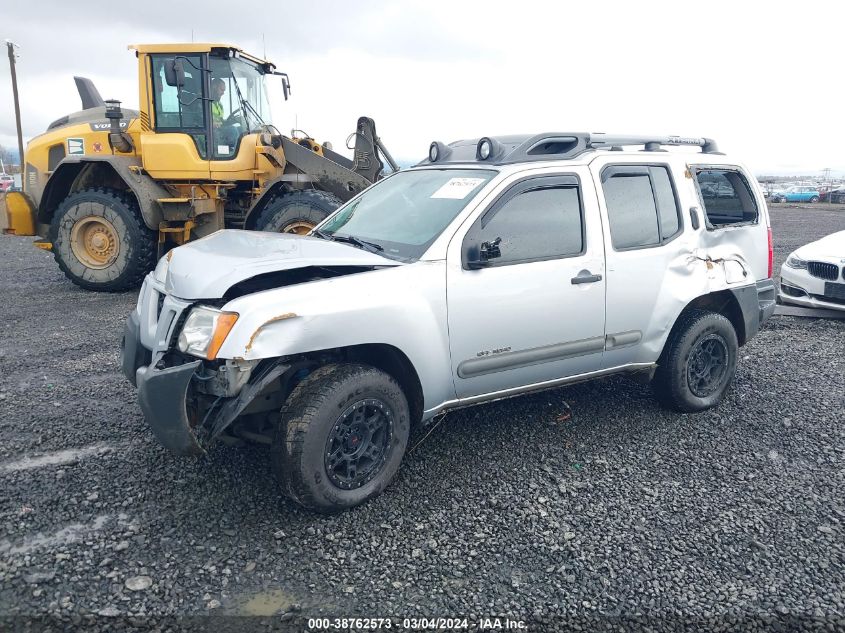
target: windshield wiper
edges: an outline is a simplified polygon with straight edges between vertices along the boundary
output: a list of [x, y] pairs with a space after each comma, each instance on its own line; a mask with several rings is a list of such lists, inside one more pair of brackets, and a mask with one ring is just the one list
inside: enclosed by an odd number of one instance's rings
[[350, 235], [338, 235], [334, 234], [331, 239], [342, 242], [349, 243], [365, 250], [374, 251], [383, 251], [384, 247], [378, 244], [360, 239]]
[[311, 235], [330, 241], [333, 241], [334, 237], [319, 230], [315, 228], [311, 230]]
[[[245, 115], [246, 114], [251, 112], [257, 119], [259, 125], [265, 125], [265, 123], [261, 117], [249, 101], [246, 100], [243, 96], [234, 75], [232, 75], [232, 82]], [[250, 125], [250, 130], [252, 129]]]

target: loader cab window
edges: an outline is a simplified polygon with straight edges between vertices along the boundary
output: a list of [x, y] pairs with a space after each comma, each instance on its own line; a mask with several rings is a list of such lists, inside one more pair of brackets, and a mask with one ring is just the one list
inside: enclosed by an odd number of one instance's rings
[[229, 160], [237, 155], [241, 139], [248, 134], [256, 132], [271, 122], [270, 110], [265, 83], [265, 72], [259, 65], [239, 57], [211, 55], [210, 60], [211, 81], [210, 109], [212, 120], [212, 160]]
[[165, 72], [165, 64], [173, 62], [175, 55], [152, 55], [152, 79], [155, 125], [156, 132], [168, 133], [177, 132], [186, 133], [193, 138], [199, 155], [203, 159], [207, 159], [207, 132], [205, 108], [205, 84], [203, 80], [202, 59], [198, 55], [178, 56], [183, 64], [185, 76], [185, 85], [180, 89], [167, 83]]

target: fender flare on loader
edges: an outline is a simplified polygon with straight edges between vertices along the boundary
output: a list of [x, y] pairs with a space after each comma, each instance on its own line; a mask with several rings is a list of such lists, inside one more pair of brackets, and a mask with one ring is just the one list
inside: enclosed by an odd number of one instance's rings
[[148, 228], [157, 231], [163, 218], [162, 208], [158, 200], [171, 197], [170, 193], [144, 172], [140, 158], [117, 156], [86, 156], [68, 156], [61, 161], [46, 184], [38, 206], [38, 224], [50, 224], [53, 215], [63, 200], [71, 193], [85, 186], [85, 180], [95, 169], [111, 169], [116, 177], [125, 184], [137, 200], [143, 220]]

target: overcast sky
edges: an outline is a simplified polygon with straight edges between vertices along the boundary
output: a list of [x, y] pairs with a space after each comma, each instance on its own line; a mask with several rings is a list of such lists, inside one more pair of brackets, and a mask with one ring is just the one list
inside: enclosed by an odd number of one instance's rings
[[[820, 172], [826, 167], [845, 174], [845, 130], [842, 81], [842, 29], [845, 4], [829, 2], [689, 2], [625, 1], [579, 2], [415, 1], [223, 1], [181, 2], [149, 0], [137, 5], [59, 0], [4, 0], [0, 33], [20, 46], [17, 69], [25, 140], [44, 131], [49, 122], [81, 107], [72, 75], [92, 77], [104, 98], [120, 98], [126, 107], [137, 108], [137, 64], [127, 44], [188, 41], [223, 41], [268, 58], [290, 75], [294, 95], [280, 110], [276, 126], [286, 131], [295, 126], [340, 149], [360, 114], [371, 116], [391, 154], [406, 161], [422, 158], [432, 140], [450, 141], [476, 136], [547, 131], [593, 131], [714, 137], [722, 149], [745, 161], [758, 174], [778, 172]], [[0, 62], [0, 145], [17, 146], [8, 66], [5, 54]]]

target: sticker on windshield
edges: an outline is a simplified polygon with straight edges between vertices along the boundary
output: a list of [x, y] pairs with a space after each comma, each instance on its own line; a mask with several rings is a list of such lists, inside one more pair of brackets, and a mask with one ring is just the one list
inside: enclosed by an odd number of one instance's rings
[[476, 188], [486, 180], [482, 178], [452, 178], [442, 186], [429, 197], [433, 199], [455, 199], [460, 200], [465, 198]]

